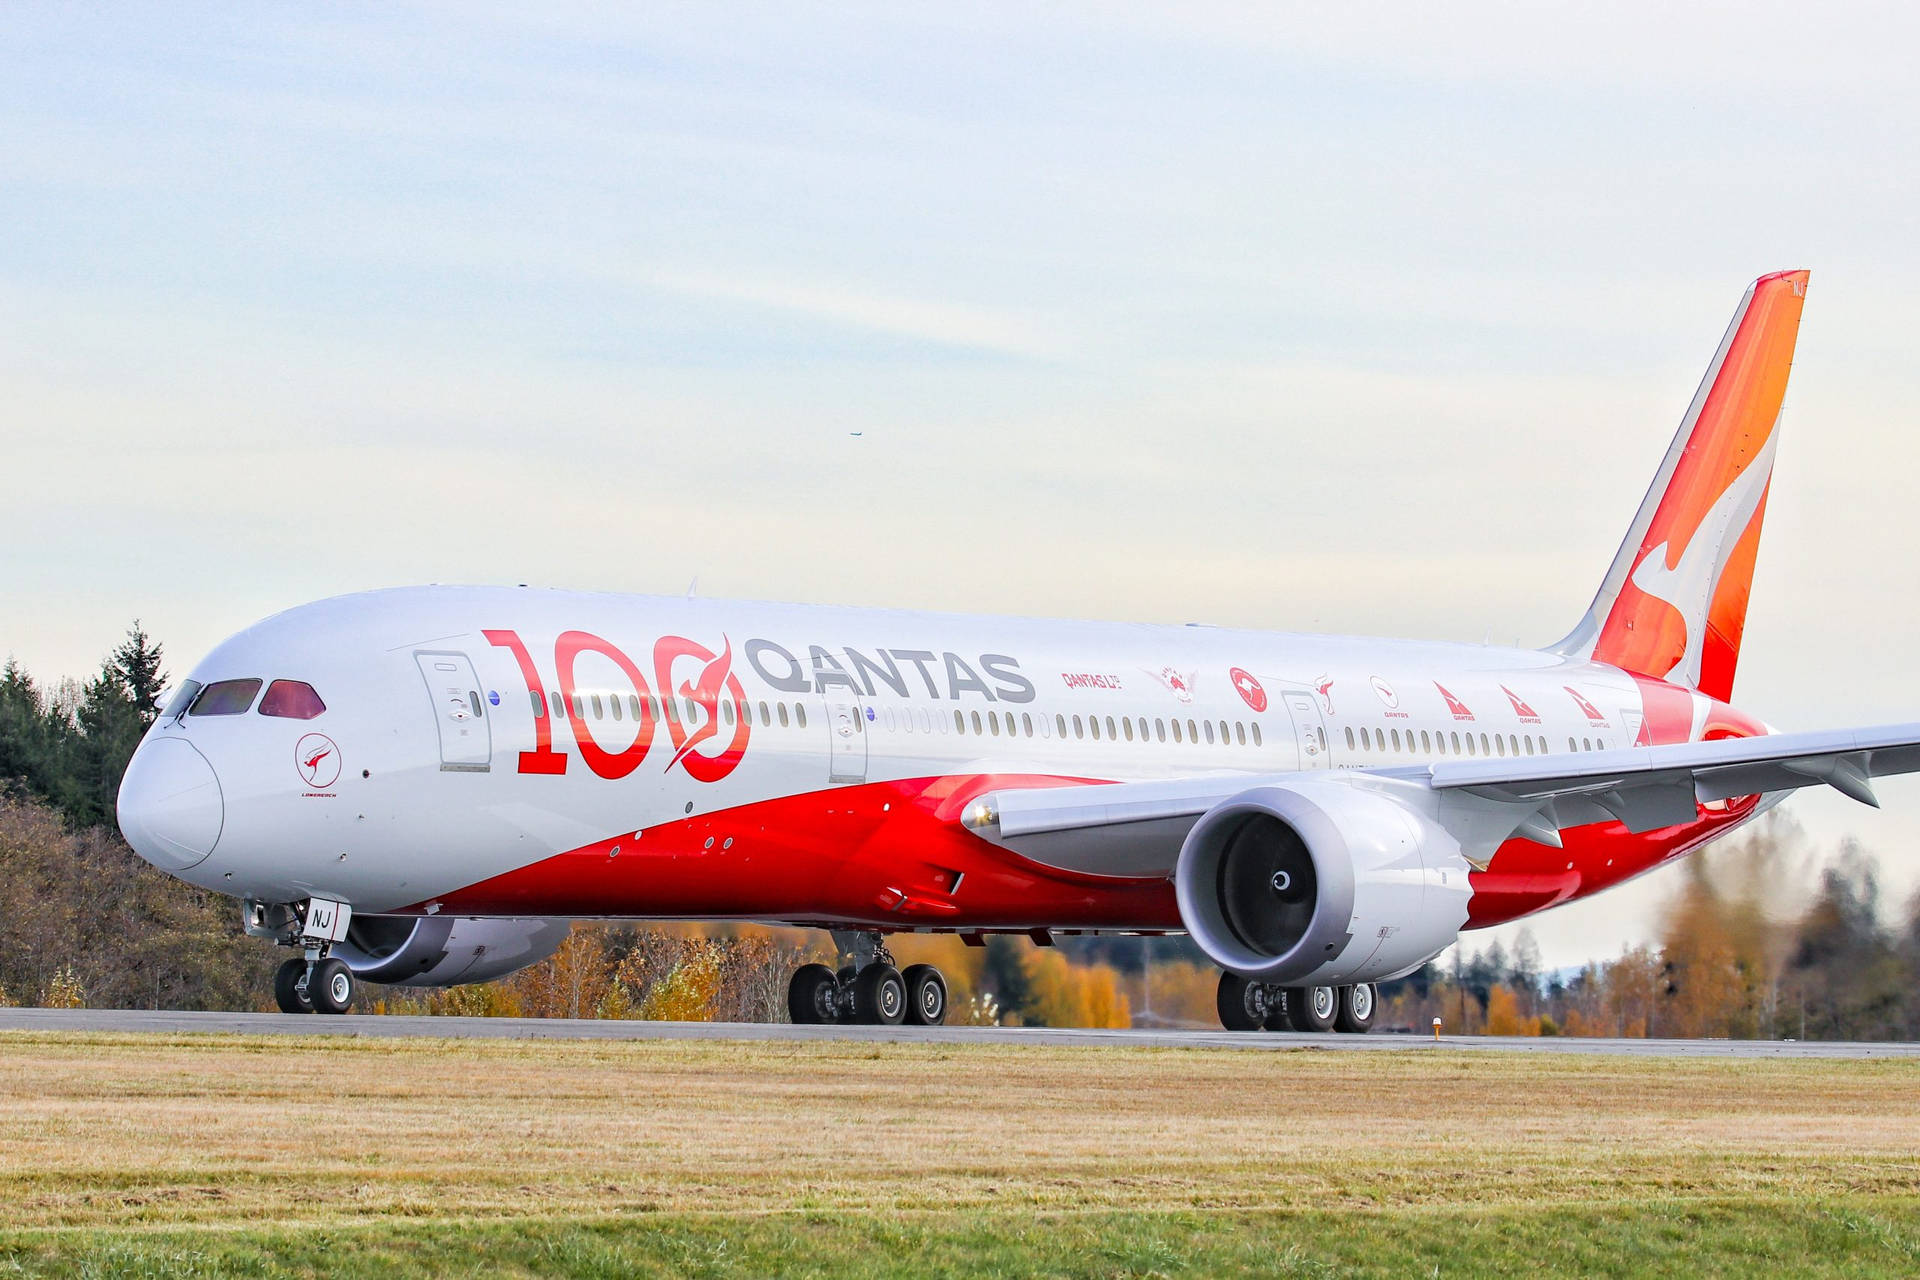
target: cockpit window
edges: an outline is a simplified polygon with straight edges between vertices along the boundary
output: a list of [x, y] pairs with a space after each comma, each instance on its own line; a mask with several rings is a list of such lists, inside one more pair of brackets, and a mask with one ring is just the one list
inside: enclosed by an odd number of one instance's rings
[[187, 680], [174, 693], [163, 712], [162, 718], [176, 721], [184, 715], [204, 686], [199, 681]]
[[205, 687], [190, 706], [189, 714], [197, 717], [235, 715], [243, 714], [249, 709], [263, 682], [256, 678], [215, 682]]
[[326, 711], [324, 702], [310, 685], [302, 682], [281, 679], [273, 682], [260, 702], [259, 713], [264, 716], [304, 720], [311, 720]]

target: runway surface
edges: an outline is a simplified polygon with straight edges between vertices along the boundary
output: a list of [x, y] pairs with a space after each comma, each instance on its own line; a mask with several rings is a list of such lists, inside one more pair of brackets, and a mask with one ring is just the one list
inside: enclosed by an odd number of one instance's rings
[[1547, 1037], [1430, 1037], [1378, 1034], [1364, 1036], [1240, 1033], [1221, 1031], [1056, 1029], [1046, 1028], [811, 1026], [764, 1024], [347, 1015], [337, 1017], [287, 1014], [0, 1008], [0, 1030], [125, 1033], [556, 1039], [603, 1040], [709, 1040], [1081, 1046], [1184, 1049], [1515, 1052], [1725, 1058], [1920, 1058], [1920, 1043], [1606, 1039]]

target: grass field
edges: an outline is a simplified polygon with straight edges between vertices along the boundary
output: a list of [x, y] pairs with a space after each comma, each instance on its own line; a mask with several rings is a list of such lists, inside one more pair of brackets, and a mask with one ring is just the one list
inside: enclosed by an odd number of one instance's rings
[[1920, 1062], [1680, 1060], [1426, 1051], [1350, 1053], [785, 1043], [364, 1040], [0, 1033], [0, 1274], [293, 1275], [452, 1272], [589, 1275], [1456, 1275], [1583, 1271], [1611, 1274], [1920, 1274]]

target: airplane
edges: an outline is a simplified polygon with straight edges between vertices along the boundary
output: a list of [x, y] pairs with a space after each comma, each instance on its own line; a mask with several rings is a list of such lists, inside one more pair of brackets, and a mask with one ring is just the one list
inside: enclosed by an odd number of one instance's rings
[[229, 638], [195, 666], [138, 747], [117, 798], [121, 829], [140, 856], [182, 880], [241, 899], [244, 930], [292, 949], [274, 984], [285, 1012], [344, 1013], [361, 982], [426, 986], [486, 981], [543, 959], [579, 919], [756, 921], [829, 930], [840, 962], [799, 966], [788, 987], [795, 1023], [940, 1024], [948, 987], [934, 966], [895, 967], [886, 939], [901, 932], [1027, 935], [1041, 944], [1077, 932], [1186, 933], [1219, 968], [1218, 1013], [1228, 1029], [1366, 1032], [1379, 1012], [1378, 983], [1411, 973], [1470, 931], [1605, 891], [1746, 824], [1798, 787], [1823, 784], [1872, 805], [1874, 777], [1920, 770], [1920, 725], [1782, 733], [1730, 703], [1807, 271], [1784, 271], [1750, 285], [1587, 613], [1562, 641], [1542, 649], [1276, 633], [486, 587], [403, 587], [292, 607]]

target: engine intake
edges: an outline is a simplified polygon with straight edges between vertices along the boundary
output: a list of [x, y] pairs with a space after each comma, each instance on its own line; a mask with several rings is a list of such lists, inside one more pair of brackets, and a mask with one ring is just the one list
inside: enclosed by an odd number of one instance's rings
[[571, 928], [567, 920], [353, 915], [344, 941], [333, 946], [332, 954], [344, 961], [361, 980], [385, 984], [413, 986], [446, 986], [491, 980], [535, 963], [554, 953]]
[[1457, 843], [1428, 815], [1367, 783], [1336, 775], [1314, 775], [1281, 785], [1256, 788], [1217, 805], [1195, 824], [1184, 842], [1175, 872], [1176, 894], [1183, 923], [1204, 953], [1227, 970], [1274, 984], [1333, 984], [1372, 981], [1409, 971], [1452, 943], [1465, 919], [1468, 884]]

